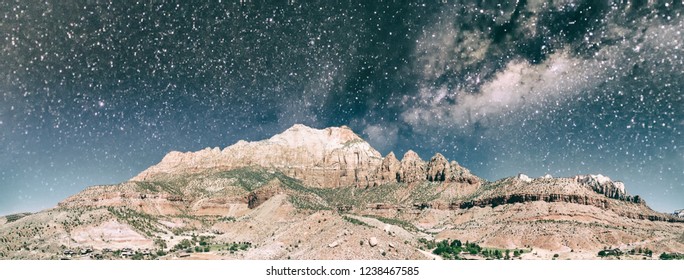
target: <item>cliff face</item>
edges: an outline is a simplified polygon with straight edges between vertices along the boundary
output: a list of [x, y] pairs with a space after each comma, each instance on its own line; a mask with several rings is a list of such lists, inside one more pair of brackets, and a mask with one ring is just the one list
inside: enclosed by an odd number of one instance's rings
[[252, 142], [241, 141], [222, 150], [217, 148], [185, 153], [173, 152], [164, 157], [160, 163], [144, 171], [131, 180], [136, 181], [152, 180], [159, 175], [193, 173], [212, 169], [227, 170], [250, 166], [256, 166], [278, 170], [289, 176], [305, 181], [308, 185], [322, 187], [354, 186], [355, 185], [366, 186], [372, 184], [372, 176], [370, 172], [378, 169], [382, 161], [381, 155], [367, 143], [347, 127], [331, 128], [320, 130], [314, 129], [301, 125], [295, 125], [284, 132], [262, 141]]
[[600, 175], [579, 175], [575, 177], [576, 181], [593, 190], [610, 198], [625, 200], [627, 197], [624, 185], [622, 182], [614, 182], [608, 177], [598, 174]]
[[[559, 202], [593, 206], [605, 210], [614, 210], [627, 217], [639, 219], [669, 221], [645, 206], [641, 197], [628, 195], [622, 182], [614, 181], [603, 175], [580, 175], [570, 178], [554, 178], [549, 175], [533, 179], [523, 174], [487, 184], [454, 161], [449, 162], [444, 156], [438, 153], [425, 162], [415, 151], [408, 150], [399, 161], [393, 152], [384, 157], [348, 127], [334, 127], [323, 129], [315, 129], [302, 125], [295, 125], [282, 133], [262, 141], [251, 142], [241, 141], [222, 150], [217, 148], [185, 153], [171, 152], [158, 164], [142, 172], [115, 192], [87, 195], [85, 197], [96, 197], [86, 203], [79, 198], [68, 199], [61, 205], [121, 205], [134, 204], [144, 208], [152, 208], [157, 213], [172, 213], [184, 199], [202, 201], [201, 196], [188, 195], [184, 186], [177, 186], [178, 191], [173, 194], [155, 193], [143, 194], [134, 190], [126, 184], [136, 184], [137, 189], [145, 188], [170, 178], [185, 178], [194, 174], [226, 172], [243, 168], [261, 167], [263, 172], [278, 172], [288, 177], [300, 180], [304, 186], [318, 188], [359, 187], [369, 188], [394, 183], [408, 184], [410, 190], [415, 186], [432, 182], [446, 183], [434, 188], [440, 195], [417, 199], [417, 203], [438, 209], [467, 209], [475, 207], [495, 207], [500, 205], [541, 201], [551, 203]], [[279, 188], [270, 187], [257, 190], [248, 188], [248, 193], [231, 194], [247, 203], [249, 208], [256, 207], [283, 190]], [[199, 190], [211, 188], [227, 190], [233, 188], [233, 182], [225, 179], [214, 178], [210, 180], [191, 181], [185, 184]], [[641, 205], [635, 210], [623, 211], [611, 207], [612, 200]], [[89, 191], [101, 191], [98, 187]]]
[[213, 169], [222, 170], [229, 170], [242, 167], [257, 166], [276, 170], [288, 176], [301, 180], [310, 186], [328, 188], [353, 186], [362, 187], [369, 187], [389, 183], [410, 183], [426, 181], [477, 183], [481, 180], [455, 162], [450, 163], [440, 154], [435, 155], [427, 164], [414, 152], [409, 150], [399, 162], [392, 152], [384, 158], [366, 142], [347, 127], [335, 127], [318, 130], [302, 125], [295, 125], [284, 132], [266, 140], [254, 142], [241, 141], [222, 150], [218, 148], [206, 149], [196, 152], [172, 152], [166, 155], [159, 164], [151, 167], [130, 180], [135, 181], [148, 181], [164, 175], [195, 173]]
[[589, 205], [604, 209], [607, 209], [609, 204], [605, 198], [600, 198], [577, 195], [565, 194], [511, 194], [509, 195], [505, 195], [458, 203], [450, 205], [450, 209], [468, 209], [474, 207], [483, 207], [488, 206], [495, 207], [500, 205], [518, 203], [522, 203], [538, 201], [551, 202], [563, 202], [586, 205]]
[[[155, 248], [160, 238], [172, 248], [189, 235], [212, 236], [220, 245], [242, 240], [256, 246], [244, 258], [337, 258], [378, 257], [377, 248], [359, 247], [359, 242], [382, 236], [393, 239], [386, 252], [398, 259], [426, 257], [418, 250], [426, 232], [436, 233], [435, 239], [460, 239], [498, 248], [538, 248], [570, 256], [577, 252], [578, 258], [595, 258], [598, 251], [608, 246], [649, 246], [671, 252], [684, 250], [681, 234], [684, 227], [684, 219], [651, 210], [639, 196], [628, 195], [623, 184], [602, 175], [582, 175], [569, 178], [554, 178], [549, 175], [534, 179], [524, 174], [491, 182], [481, 180], [457, 163], [438, 153], [425, 162], [416, 152], [408, 151], [399, 160], [393, 152], [384, 157], [347, 127], [318, 129], [297, 125], [280, 134], [259, 142], [242, 141], [222, 150], [217, 148], [185, 153], [171, 152], [158, 164], [144, 171], [130, 181], [115, 185], [91, 187], [62, 201], [56, 208], [16, 220], [16, 216], [0, 219], [0, 258], [21, 256], [47, 258], [59, 255], [63, 246], [106, 248]], [[52, 248], [42, 248], [43, 239], [29, 238], [40, 230], [51, 235]], [[331, 249], [353, 245], [340, 253]], [[42, 249], [27, 253], [26, 246]], [[235, 256], [218, 253], [218, 258]], [[269, 245], [289, 243], [289, 247]]]

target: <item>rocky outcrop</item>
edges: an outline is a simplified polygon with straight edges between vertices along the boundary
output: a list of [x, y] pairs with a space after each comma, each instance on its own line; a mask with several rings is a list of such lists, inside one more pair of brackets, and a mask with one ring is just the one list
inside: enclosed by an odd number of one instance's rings
[[427, 165], [427, 181], [446, 181], [446, 179], [452, 177], [451, 171], [451, 167], [449, 163], [445, 157], [442, 154], [438, 153], [431, 158]]
[[668, 222], [673, 223], [684, 223], [684, 219], [660, 214], [647, 214], [641, 213], [630, 212], [622, 214], [622, 216], [633, 219], [647, 220], [652, 221]]
[[218, 148], [209, 148], [196, 152], [171, 152], [165, 156], [159, 164], [151, 167], [134, 177], [130, 181], [153, 181], [161, 177], [180, 174], [197, 173], [209, 170], [229, 170], [243, 167], [256, 166], [279, 171], [288, 176], [301, 180], [308, 186], [327, 188], [355, 186], [360, 187], [367, 187], [390, 183], [410, 183], [426, 181], [453, 182], [475, 184], [481, 180], [454, 161], [450, 162], [441, 154], [437, 154], [427, 163], [422, 160], [417, 153], [408, 150], [400, 162], [392, 152], [384, 158], [366, 142], [346, 126], [321, 129], [315, 129], [302, 125], [295, 125], [287, 130], [266, 140], [254, 142], [241, 141], [222, 150]]
[[680, 218], [684, 218], [684, 209], [679, 209], [681, 210], [675, 210], [673, 214], [673, 216]]
[[455, 161], [450, 161], [450, 175], [446, 177], [446, 181], [449, 182], [467, 183], [472, 185], [480, 183], [481, 179], [474, 175], [467, 169], [461, 166]]
[[517, 175], [516, 178], [517, 179], [527, 183], [532, 182], [532, 179], [528, 176], [525, 174], [521, 173]]
[[382, 161], [381, 165], [377, 173], [377, 177], [378, 185], [391, 182], [399, 182], [401, 175], [401, 162], [398, 160], [393, 152], [390, 152]]
[[249, 209], [253, 209], [257, 207], [272, 197], [273, 197], [284, 192], [283, 188], [280, 186], [281, 182], [276, 179], [267, 184], [267, 185], [257, 189], [249, 193], [246, 198]]
[[440, 153], [435, 154], [427, 163], [422, 161], [418, 155], [410, 149], [404, 156], [401, 162], [401, 167], [399, 173], [399, 182], [408, 183], [423, 181], [441, 182], [454, 183], [452, 182], [460, 183], [477, 184], [480, 180], [479, 178], [471, 174], [469, 170], [461, 166], [455, 161], [448, 162], [446, 158]]
[[499, 196], [483, 199], [463, 202], [450, 205], [450, 209], [467, 209], [475, 207], [487, 207], [485, 206], [495, 207], [500, 205], [518, 203], [524, 203], [537, 201], [552, 202], [563, 202], [595, 206], [604, 209], [609, 208], [609, 204], [606, 199], [588, 197], [588, 196], [561, 194], [546, 194], [542, 195], [538, 194], [508, 194], [510, 195]]
[[684, 219], [654, 212], [645, 206], [638, 212], [631, 210], [625, 210], [628, 208], [619, 207], [612, 209], [611, 204], [607, 199], [596, 195], [590, 196], [567, 194], [507, 194], [509, 195], [495, 196], [484, 199], [480, 199], [457, 203], [453, 203], [449, 205], [449, 209], [453, 210], [460, 209], [469, 209], [475, 207], [494, 207], [502, 205], [518, 203], [526, 203], [538, 201], [542, 201], [552, 203], [560, 202], [577, 204], [594, 206], [606, 210], [611, 210], [621, 216], [632, 219], [678, 223], [684, 223]]
[[579, 175], [568, 178], [554, 178], [548, 174], [538, 178], [533, 179], [524, 174], [521, 173], [512, 179], [516, 182], [527, 186], [532, 185], [536, 188], [547, 186], [560, 186], [564, 185], [570, 188], [579, 188], [589, 190], [593, 193], [597, 193], [609, 198], [636, 203], [644, 204], [645, 203], [641, 197], [627, 195], [624, 184], [619, 181], [613, 181], [609, 178], [600, 174], [598, 175]]
[[424, 181], [426, 179], [426, 175], [425, 162], [420, 158], [418, 154], [411, 150], [408, 150], [404, 155], [401, 161], [401, 169], [399, 179], [400, 182], [409, 183], [420, 181]]
[[618, 181], [614, 182], [608, 177], [600, 174], [598, 175], [579, 175], [575, 177], [576, 181], [593, 190], [598, 193], [606, 196], [606, 197], [623, 200], [627, 200], [627, 195], [625, 191], [624, 183]]
[[319, 187], [368, 186], [373, 184], [375, 179], [375, 172], [380, 166], [383, 159], [380, 154], [367, 143], [347, 127], [335, 127], [318, 130], [302, 125], [295, 125], [284, 132], [262, 141], [252, 142], [241, 141], [222, 150], [216, 148], [186, 153], [172, 152], [165, 156], [160, 163], [149, 168], [130, 180], [135, 181], [153, 180], [157, 177], [172, 174], [195, 173], [213, 169], [226, 170], [250, 166], [256, 166], [277, 170], [291, 177], [299, 179], [311, 186]]
[[366, 209], [373, 210], [400, 210], [400, 211], [407, 208], [404, 205], [388, 203], [371, 203], [366, 206]]

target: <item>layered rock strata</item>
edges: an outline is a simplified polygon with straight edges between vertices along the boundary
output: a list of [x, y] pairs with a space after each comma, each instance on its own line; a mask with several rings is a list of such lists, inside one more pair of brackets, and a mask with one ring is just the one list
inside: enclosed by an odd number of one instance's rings
[[352, 186], [365, 187], [397, 182], [410, 183], [426, 181], [453, 182], [476, 184], [481, 180], [454, 161], [449, 162], [441, 154], [437, 154], [428, 162], [423, 161], [416, 152], [408, 150], [400, 162], [392, 152], [383, 158], [378, 152], [346, 126], [328, 128], [319, 130], [302, 125], [295, 125], [284, 132], [262, 141], [251, 142], [241, 141], [222, 150], [218, 148], [209, 148], [196, 152], [171, 152], [164, 157], [160, 163], [149, 168], [130, 180], [135, 181], [146, 181], [170, 174], [195, 173], [213, 169], [226, 170], [250, 166], [257, 166], [279, 171], [288, 176], [301, 180], [309, 186], [328, 188]]

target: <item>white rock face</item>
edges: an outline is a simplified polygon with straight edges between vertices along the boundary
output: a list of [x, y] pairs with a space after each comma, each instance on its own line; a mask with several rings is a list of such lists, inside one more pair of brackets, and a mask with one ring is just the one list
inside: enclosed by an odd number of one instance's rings
[[532, 182], [532, 179], [528, 176], [525, 174], [521, 173], [519, 174], [518, 174], [516, 178], [522, 181], [527, 182]]
[[590, 174], [589, 176], [601, 184], [606, 184], [604, 183], [612, 182], [612, 180], [608, 177], [601, 174], [595, 175]]
[[618, 181], [614, 181], [613, 184], [616, 189], [621, 193], [626, 193], [625, 186], [623, 182]]
[[240, 141], [233, 145], [221, 150], [217, 148], [185, 153], [177, 152], [172, 152], [165, 156], [160, 163], [147, 169], [132, 179], [134, 181], [143, 181], [156, 175], [174, 173], [191, 173], [207, 169], [231, 169], [249, 166], [258, 166], [277, 169], [287, 175], [304, 181], [313, 186], [326, 186], [330, 187], [360, 185], [366, 186], [372, 184], [373, 179], [370, 173], [378, 169], [382, 162], [382, 155], [346, 126], [321, 129], [315, 129], [302, 125], [295, 125], [289, 129], [266, 140], [253, 142]]
[[134, 177], [130, 181], [144, 181], [168, 174], [191, 174], [213, 169], [218, 170], [229, 170], [244, 167], [255, 166], [278, 171], [288, 176], [301, 180], [310, 186], [330, 188], [352, 186], [365, 187], [394, 182], [413, 183], [427, 180], [476, 184], [481, 180], [473, 175], [466, 169], [454, 162], [450, 163], [439, 153], [427, 164], [414, 152], [409, 150], [399, 162], [392, 152], [385, 158], [349, 128], [345, 126], [316, 129], [301, 125], [295, 125], [282, 133], [265, 140], [253, 142], [241, 141], [222, 150], [218, 148], [208, 148], [195, 152], [171, 152], [164, 157], [160, 163], [151, 167]]
[[676, 210], [674, 211], [674, 215], [680, 218], [684, 218], [684, 209], [679, 209], [681, 210]]
[[608, 177], [600, 174], [596, 175], [590, 174], [588, 175], [579, 175], [575, 177], [576, 181], [592, 189], [597, 192], [605, 195], [611, 198], [622, 199], [626, 198], [626, 193], [624, 183], [617, 181], [613, 181]]
[[540, 178], [547, 179], [552, 179], [553, 177], [553, 176], [549, 174], [546, 174]]

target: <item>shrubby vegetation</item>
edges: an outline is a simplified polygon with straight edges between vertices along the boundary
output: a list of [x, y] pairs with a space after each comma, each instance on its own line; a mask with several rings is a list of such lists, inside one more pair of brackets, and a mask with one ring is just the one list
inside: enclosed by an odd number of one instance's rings
[[192, 247], [193, 245], [193, 244], [190, 240], [186, 239], [183, 240], [175, 245], [172, 250], [175, 251], [181, 251], [186, 250]]
[[196, 252], [195, 253], [218, 251], [228, 251], [232, 252], [241, 251], [245, 251], [252, 247], [251, 243], [245, 242], [237, 242], [225, 243], [217, 244], [213, 242], [213, 236], [200, 236], [192, 235], [192, 239], [185, 239], [178, 243], [174, 247], [171, 251], [184, 251], [188, 253]]
[[652, 249], [638, 247], [625, 252], [621, 251], [622, 250], [615, 248], [617, 249], [605, 248], [605, 249], [598, 252], [598, 256], [602, 258], [607, 257], [616, 257], [618, 258], [623, 255], [640, 255], [650, 257], [652, 257], [653, 253]]
[[345, 215], [341, 217], [348, 222], [352, 223], [353, 224], [360, 225], [368, 227], [370, 227], [371, 226], [362, 221]]
[[684, 260], [684, 254], [678, 253], [671, 253], [663, 252], [659, 257], [659, 259], [664, 260]]
[[18, 214], [13, 214], [5, 216], [7, 223], [10, 223], [18, 220], [27, 216], [31, 215], [31, 213], [20, 213]]
[[233, 180], [235, 185], [240, 187], [249, 192], [253, 191], [265, 185], [275, 179], [281, 181], [282, 187], [295, 191], [289, 194], [289, 201], [296, 207], [302, 209], [307, 209], [316, 211], [321, 210], [330, 210], [329, 206], [324, 204], [326, 202], [319, 199], [315, 188], [309, 188], [304, 186], [300, 181], [287, 176], [280, 172], [271, 172], [259, 167], [243, 167], [219, 173], [217, 176], [221, 178], [225, 178]]
[[388, 218], [380, 216], [372, 215], [363, 215], [367, 217], [376, 219], [384, 223], [393, 225], [401, 227], [409, 231], [413, 231], [415, 232], [419, 230], [412, 224], [406, 221], [397, 219]]
[[640, 247], [632, 249], [626, 253], [633, 255], [642, 255], [650, 257], [652, 257], [653, 253], [653, 251], [647, 248], [643, 248]]
[[154, 233], [165, 233], [157, 227], [159, 224], [157, 220], [154, 216], [144, 213], [129, 209], [124, 207], [119, 208], [111, 207], [107, 207], [108, 211], [114, 215], [119, 221], [130, 225], [135, 228], [139, 232], [144, 234], [149, 237], [154, 236]]
[[478, 255], [487, 259], [510, 259], [513, 257], [517, 257], [526, 252], [522, 249], [515, 249], [511, 251], [510, 249], [483, 248], [477, 244], [469, 242], [463, 243], [459, 239], [451, 240], [448, 239], [437, 242], [431, 240], [429, 241], [421, 237], [418, 242], [425, 244], [428, 250], [432, 250], [432, 253], [440, 256], [445, 259], [463, 259], [463, 254]]

